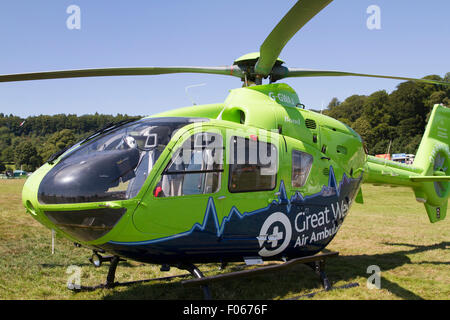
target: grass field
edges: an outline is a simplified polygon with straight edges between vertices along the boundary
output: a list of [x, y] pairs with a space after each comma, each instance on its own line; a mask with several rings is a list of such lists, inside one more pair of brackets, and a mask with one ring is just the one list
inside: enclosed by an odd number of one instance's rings
[[[355, 282], [359, 287], [322, 292], [309, 299], [450, 299], [450, 219], [433, 225], [429, 223], [423, 206], [415, 201], [413, 194], [409, 189], [363, 185], [365, 205], [355, 204], [340, 231], [327, 249], [340, 252], [339, 256], [328, 261], [327, 272], [333, 287]], [[93, 268], [87, 259], [92, 254], [89, 250], [75, 247], [69, 241], [57, 236], [55, 254], [51, 255], [51, 232], [27, 215], [21, 204], [21, 190], [24, 180], [1, 180], [0, 185], [0, 299], [203, 299], [202, 290], [195, 288], [184, 288], [178, 281], [145, 283], [132, 286], [92, 292], [74, 293], [66, 289], [68, 266], [75, 265], [81, 267], [82, 285], [93, 285], [105, 281], [108, 263], [100, 268]], [[321, 286], [316, 275], [307, 266], [299, 265], [286, 270], [264, 275], [215, 283], [210, 286], [214, 299], [289, 299], [321, 290]], [[186, 273], [174, 268], [167, 272], [160, 272], [159, 267], [127, 261], [119, 264], [116, 280], [127, 281]], [[366, 284], [369, 276], [366, 269], [372, 265], [378, 265], [381, 271], [381, 289], [369, 289]], [[200, 266], [203, 273], [210, 275], [242, 269], [244, 264], [237, 263], [220, 272], [218, 263]]]

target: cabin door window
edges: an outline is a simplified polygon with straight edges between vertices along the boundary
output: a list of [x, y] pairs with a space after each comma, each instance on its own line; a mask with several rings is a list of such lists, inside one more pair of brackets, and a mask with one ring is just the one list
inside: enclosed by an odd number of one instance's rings
[[155, 191], [155, 196], [160, 197], [171, 197], [201, 194], [212, 194], [220, 191], [221, 179], [221, 174], [223, 171], [223, 142], [221, 134], [204, 132], [195, 134], [186, 140], [178, 150], [174, 153], [170, 162], [163, 173], [162, 178]]
[[277, 149], [273, 144], [251, 139], [236, 136], [231, 138], [231, 145], [229, 158], [230, 164], [229, 191], [233, 193], [241, 192], [260, 191], [268, 191], [276, 188], [278, 152]]

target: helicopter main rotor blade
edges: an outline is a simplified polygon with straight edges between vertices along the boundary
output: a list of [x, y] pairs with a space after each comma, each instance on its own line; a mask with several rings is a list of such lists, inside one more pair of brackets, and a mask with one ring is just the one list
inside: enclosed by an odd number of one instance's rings
[[290, 39], [309, 21], [334, 0], [299, 0], [283, 18], [264, 41], [260, 48], [260, 57], [255, 66], [255, 73], [266, 77], [271, 71], [282, 50]]
[[95, 77], [118, 76], [133, 76], [158, 75], [180, 73], [194, 73], [211, 74], [235, 76], [242, 78], [244, 74], [238, 66], [226, 66], [224, 67], [145, 67], [123, 68], [84, 69], [77, 70], [55, 71], [28, 73], [4, 75], [0, 75], [0, 82], [6, 82], [27, 81], [36, 80], [59, 79], [72, 78]]
[[376, 78], [389, 79], [411, 81], [427, 83], [439, 85], [450, 85], [450, 82], [441, 81], [429, 79], [420, 79], [405, 77], [382, 75], [365, 74], [359, 73], [347, 72], [339, 71], [313, 70], [293, 68], [275, 67], [272, 73], [272, 77], [277, 80], [285, 78], [294, 77], [325, 77], [346, 76], [365, 77]]

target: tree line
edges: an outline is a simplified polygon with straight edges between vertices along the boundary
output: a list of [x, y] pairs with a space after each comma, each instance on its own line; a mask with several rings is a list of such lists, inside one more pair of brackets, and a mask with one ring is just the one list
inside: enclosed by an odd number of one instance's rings
[[[390, 153], [402, 153], [415, 154], [422, 137], [432, 109], [435, 104], [442, 104], [450, 108], [450, 86], [438, 85], [408, 81], [400, 84], [390, 94], [383, 90], [375, 92], [368, 96], [362, 95], [354, 95], [349, 97], [342, 102], [335, 98], [330, 102], [327, 108], [323, 113], [345, 123], [361, 135], [370, 154], [385, 154], [390, 146]], [[450, 82], [450, 72], [443, 78], [436, 75], [429, 76], [424, 78]]]
[[4, 171], [8, 165], [14, 165], [17, 170], [21, 168], [26, 171], [33, 171], [40, 166], [53, 154], [76, 143], [78, 141], [111, 123], [129, 119], [140, 118], [140, 117], [117, 114], [116, 116], [99, 114], [78, 116], [73, 114], [44, 115], [34, 116], [23, 119], [17, 116], [0, 114], [0, 172]]
[[[402, 82], [393, 92], [389, 93], [383, 90], [375, 92], [370, 95], [354, 95], [349, 97], [342, 102], [334, 97], [323, 113], [345, 123], [361, 135], [370, 154], [378, 154], [387, 152], [389, 144], [391, 153], [410, 153], [415, 154], [425, 129], [428, 118], [434, 104], [440, 103], [450, 107], [450, 86], [445, 86], [412, 82]], [[33, 171], [40, 166], [53, 154], [72, 145], [83, 138], [110, 123], [137, 117], [119, 114], [115, 116], [99, 114], [78, 116], [71, 114], [46, 115], [34, 116], [24, 119], [17, 116], [0, 113], [0, 172], [5, 171], [5, 166], [9, 164], [27, 171]], [[425, 78], [450, 82], [450, 72], [443, 78], [434, 74]]]

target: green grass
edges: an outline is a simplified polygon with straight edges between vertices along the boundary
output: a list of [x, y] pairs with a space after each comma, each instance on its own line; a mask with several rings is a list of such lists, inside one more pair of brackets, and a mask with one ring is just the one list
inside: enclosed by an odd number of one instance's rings
[[[357, 282], [359, 287], [318, 293], [313, 299], [449, 299], [450, 295], [450, 223], [449, 219], [436, 224], [430, 224], [423, 206], [415, 201], [412, 191], [404, 188], [378, 187], [363, 185], [365, 205], [355, 204], [341, 229], [327, 249], [340, 252], [339, 256], [327, 261], [327, 273], [334, 287]], [[74, 247], [69, 241], [57, 236], [55, 255], [51, 253], [51, 232], [26, 214], [21, 204], [21, 190], [24, 180], [0, 180], [0, 299], [203, 299], [202, 291], [198, 287], [184, 288], [177, 279], [170, 282], [155, 282], [92, 292], [74, 293], [66, 289], [68, 266], [75, 265], [81, 267], [83, 285], [93, 285], [104, 281], [108, 268], [107, 262], [100, 268], [93, 268], [87, 259], [92, 254], [88, 249]], [[290, 269], [269, 274], [214, 283], [210, 287], [214, 299], [289, 299], [321, 290], [321, 286], [316, 275], [307, 266], [299, 265]], [[127, 281], [186, 273], [174, 268], [164, 273], [156, 266], [127, 261], [119, 264], [116, 280]], [[367, 267], [375, 264], [381, 268], [381, 289], [368, 289], [366, 285], [368, 276]], [[199, 267], [206, 276], [243, 269], [243, 263], [237, 263], [220, 272], [218, 263]]]

